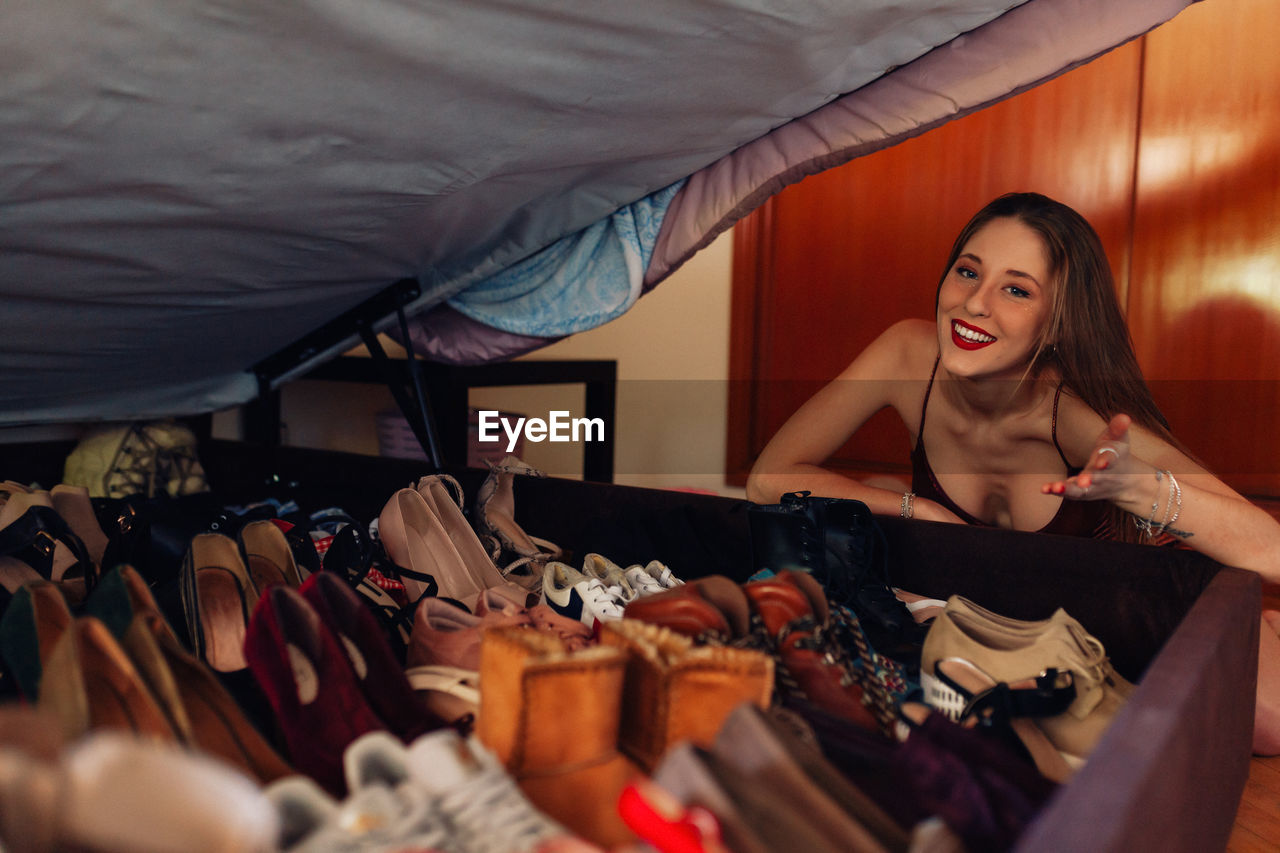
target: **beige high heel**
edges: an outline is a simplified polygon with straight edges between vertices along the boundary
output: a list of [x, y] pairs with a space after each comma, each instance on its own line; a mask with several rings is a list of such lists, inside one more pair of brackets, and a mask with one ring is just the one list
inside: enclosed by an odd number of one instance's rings
[[[67, 522], [56, 510], [49, 491], [10, 492], [0, 509], [0, 555], [20, 561], [34, 570], [38, 577], [57, 583], [71, 604], [77, 605], [84, 600], [96, 577], [96, 567], [84, 544]], [[22, 571], [6, 561], [3, 573], [6, 588], [12, 590]]]
[[535, 601], [541, 586], [541, 566], [526, 565], [524, 570], [510, 573], [499, 569], [485, 549], [462, 511], [462, 491], [456, 480], [446, 475], [433, 475], [420, 478], [416, 488], [443, 526], [471, 574], [487, 589], [504, 588], [512, 599]]
[[302, 578], [295, 558], [283, 531], [271, 520], [260, 520], [246, 524], [240, 531], [237, 537], [241, 555], [252, 582], [260, 596], [270, 584], [283, 584], [296, 589], [300, 586]]
[[207, 662], [213, 669], [224, 672], [239, 671], [247, 666], [243, 646], [249, 617], [258, 601], [258, 595], [235, 542], [219, 533], [203, 533], [193, 537], [185, 557], [180, 578], [181, 592], [190, 641], [197, 657]]
[[414, 604], [424, 596], [432, 594], [455, 599], [470, 610], [486, 586], [482, 580], [471, 572], [439, 519], [421, 494], [414, 489], [405, 488], [396, 492], [384, 507], [379, 517], [379, 535], [387, 555], [396, 566], [410, 600]]

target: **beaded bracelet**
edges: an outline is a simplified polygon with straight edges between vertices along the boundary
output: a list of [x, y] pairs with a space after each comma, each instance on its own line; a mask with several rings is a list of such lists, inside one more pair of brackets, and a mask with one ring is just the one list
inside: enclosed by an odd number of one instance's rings
[[913, 492], [907, 492], [902, 495], [900, 514], [902, 518], [913, 518], [913, 504], [915, 496]]

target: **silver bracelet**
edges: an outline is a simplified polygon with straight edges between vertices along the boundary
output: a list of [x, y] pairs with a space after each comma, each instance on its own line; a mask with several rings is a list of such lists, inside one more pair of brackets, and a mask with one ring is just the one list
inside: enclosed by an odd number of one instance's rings
[[1157, 491], [1148, 518], [1144, 520], [1134, 517], [1134, 522], [1137, 529], [1151, 535], [1157, 526], [1155, 522], [1155, 517], [1158, 511], [1160, 494], [1160, 484], [1166, 471], [1156, 470], [1155, 475], [1157, 483]]
[[[1164, 471], [1170, 482], [1170, 496], [1165, 518], [1160, 526], [1160, 533], [1165, 533], [1178, 519], [1182, 506], [1182, 494], [1180, 485], [1169, 470]], [[1173, 513], [1170, 515], [1170, 508]]]
[[901, 501], [900, 515], [904, 518], [913, 518], [913, 504], [915, 496], [913, 492], [907, 492], [903, 494]]

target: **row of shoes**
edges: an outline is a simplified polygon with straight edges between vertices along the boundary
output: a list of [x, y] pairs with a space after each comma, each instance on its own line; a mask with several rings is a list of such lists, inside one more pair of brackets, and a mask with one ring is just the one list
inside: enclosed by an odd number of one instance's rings
[[537, 809], [527, 799], [494, 756], [478, 742], [448, 729], [421, 736], [407, 746], [385, 732], [372, 732], [353, 741], [344, 752], [347, 797], [337, 801], [306, 777], [294, 776], [273, 783], [264, 791], [280, 818], [280, 849], [289, 853], [320, 853], [422, 850], [453, 853], [599, 853], [600, 848], [578, 838]]
[[599, 624], [597, 644], [573, 650], [557, 635], [520, 626], [485, 630], [481, 642], [479, 711], [474, 735], [496, 755], [534, 805], [581, 837], [609, 849], [635, 840], [617, 813], [617, 799], [631, 778], [650, 770], [670, 746], [685, 740], [707, 745], [731, 709], [744, 702], [767, 707], [773, 687], [773, 661], [757, 651], [699, 646], [662, 627], [627, 619]]
[[596, 552], [584, 555], [581, 571], [564, 562], [552, 561], [546, 563], [542, 578], [542, 597], [544, 602], [566, 617], [580, 621], [590, 629], [599, 621], [615, 621], [622, 618], [626, 607], [639, 598], [650, 596], [681, 586], [684, 582], [673, 574], [669, 567], [657, 560], [652, 560], [645, 565], [635, 564], [625, 568]]
[[625, 607], [625, 617], [667, 627], [699, 644], [757, 649], [775, 660], [778, 703], [807, 700], [863, 728], [891, 733], [897, 720], [897, 704], [914, 687], [898, 664], [876, 655], [860, 636], [856, 617], [830, 605], [822, 585], [807, 571], [785, 570], [776, 575], [739, 584], [726, 577], [715, 575], [693, 580], [677, 588], [635, 600]]
[[412, 606], [428, 594], [451, 599], [472, 611], [480, 594], [489, 589], [501, 589], [520, 604], [534, 603], [540, 592], [542, 563], [531, 560], [499, 569], [463, 512], [464, 496], [456, 481], [447, 475], [430, 475], [419, 479], [415, 487], [400, 489], [386, 503], [378, 518], [378, 536], [388, 557], [394, 564]]
[[160, 612], [145, 582], [136, 571], [124, 565], [105, 573], [84, 604], [72, 609], [58, 584], [40, 579], [20, 587], [0, 621], [0, 650], [22, 696], [56, 727], [61, 737], [69, 741], [101, 729], [123, 729], [154, 741], [177, 744], [213, 755], [260, 781], [268, 781], [293, 771], [242, 712], [239, 704], [207, 665], [188, 652]]

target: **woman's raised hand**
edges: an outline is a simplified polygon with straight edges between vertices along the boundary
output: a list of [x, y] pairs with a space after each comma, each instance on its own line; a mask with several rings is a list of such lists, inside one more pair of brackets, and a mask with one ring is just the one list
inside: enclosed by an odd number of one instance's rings
[[1150, 473], [1150, 467], [1133, 457], [1130, 451], [1129, 433], [1131, 418], [1125, 414], [1116, 414], [1109, 422], [1096, 441], [1086, 466], [1076, 475], [1067, 479], [1044, 484], [1041, 488], [1043, 494], [1057, 494], [1074, 500], [1115, 500], [1132, 482], [1135, 474]]

